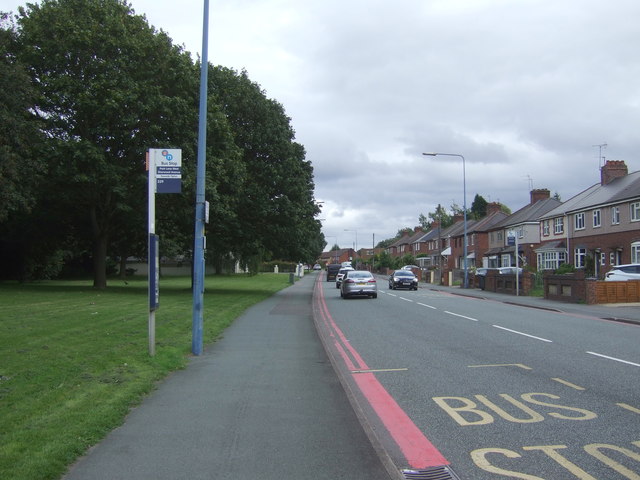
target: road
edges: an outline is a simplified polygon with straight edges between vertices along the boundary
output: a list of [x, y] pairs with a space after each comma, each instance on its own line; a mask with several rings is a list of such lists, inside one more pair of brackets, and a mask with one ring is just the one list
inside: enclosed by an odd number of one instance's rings
[[560, 313], [453, 295], [422, 288], [417, 291], [389, 290], [380, 276], [378, 299], [341, 299], [333, 282], [317, 282], [314, 306], [320, 334], [371, 438], [391, 463], [406, 471], [405, 478], [432, 478], [412, 475], [441, 469], [452, 478], [483, 480], [506, 478], [529, 479], [640, 480], [640, 326], [607, 321], [584, 315]]

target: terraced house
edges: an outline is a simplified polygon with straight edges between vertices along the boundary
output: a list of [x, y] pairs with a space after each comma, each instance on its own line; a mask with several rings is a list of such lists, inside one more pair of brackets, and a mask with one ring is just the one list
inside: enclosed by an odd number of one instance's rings
[[599, 183], [593, 185], [540, 217], [541, 246], [536, 249], [538, 270], [551, 270], [556, 268], [562, 263], [571, 263], [577, 268], [586, 268], [589, 257], [594, 260], [596, 277], [602, 277], [612, 266], [629, 263], [640, 263], [640, 171], [628, 174], [628, 168], [624, 161], [615, 161], [609, 160], [601, 168], [601, 178]]

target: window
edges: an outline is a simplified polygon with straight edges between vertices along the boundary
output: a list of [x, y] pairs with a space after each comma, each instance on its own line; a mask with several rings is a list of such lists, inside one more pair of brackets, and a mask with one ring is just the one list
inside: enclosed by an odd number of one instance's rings
[[566, 263], [566, 251], [546, 251], [548, 252], [538, 253], [538, 265], [539, 269], [544, 270], [554, 270], [558, 268], [561, 264]]
[[549, 220], [545, 220], [543, 223], [543, 236], [549, 236], [550, 234], [550, 222]]
[[501, 267], [510, 267], [511, 265], [511, 255], [509, 254], [505, 254], [507, 255], [501, 255]]
[[612, 225], [616, 225], [620, 223], [620, 211], [618, 206], [613, 206], [615, 207], [611, 207], [611, 223]]
[[634, 263], [640, 263], [640, 242], [635, 242], [631, 244], [631, 262]]
[[600, 209], [598, 209], [593, 211], [593, 227], [596, 228], [600, 227], [601, 225], [601, 213]]
[[584, 248], [576, 248], [574, 252], [575, 252], [574, 257], [575, 267], [578, 268], [584, 268], [586, 264], [586, 249]]
[[524, 239], [524, 228], [523, 226], [519, 228], [518, 233], [518, 238], [522, 239], [523, 237]]
[[574, 226], [575, 230], [583, 230], [585, 227], [585, 215], [582, 211], [582, 213], [578, 213], [574, 215]]
[[630, 203], [630, 215], [631, 221], [640, 221], [640, 202]]
[[554, 219], [554, 234], [562, 234], [564, 229], [563, 226], [563, 217], [558, 217]]

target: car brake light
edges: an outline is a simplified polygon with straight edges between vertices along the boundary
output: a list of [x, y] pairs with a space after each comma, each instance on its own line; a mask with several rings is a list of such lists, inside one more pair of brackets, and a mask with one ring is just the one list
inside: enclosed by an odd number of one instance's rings
[[369, 278], [368, 283], [376, 283], [376, 279], [370, 279]]
[[345, 280], [345, 283], [354, 283], [356, 282], [352, 279], [349, 279]]

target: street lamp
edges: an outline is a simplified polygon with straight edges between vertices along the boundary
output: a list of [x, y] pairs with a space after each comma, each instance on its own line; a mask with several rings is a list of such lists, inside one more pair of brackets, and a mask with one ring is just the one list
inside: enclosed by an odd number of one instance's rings
[[357, 255], [358, 239], [357, 230], [352, 230], [346, 229], [343, 231], [348, 232], [355, 232], [355, 264], [356, 264], [355, 268], [357, 268]]
[[467, 219], [466, 196], [466, 175], [465, 160], [464, 156], [460, 154], [446, 153], [423, 153], [423, 155], [430, 156], [451, 156], [458, 157], [462, 159], [463, 167], [463, 206], [464, 232], [463, 245], [464, 267], [464, 289], [468, 288], [468, 279], [467, 256]]

